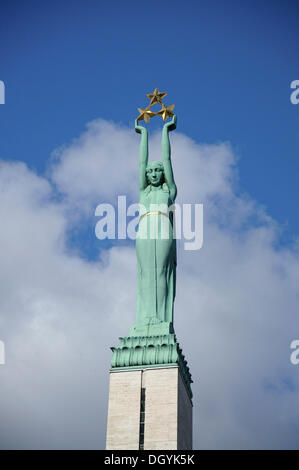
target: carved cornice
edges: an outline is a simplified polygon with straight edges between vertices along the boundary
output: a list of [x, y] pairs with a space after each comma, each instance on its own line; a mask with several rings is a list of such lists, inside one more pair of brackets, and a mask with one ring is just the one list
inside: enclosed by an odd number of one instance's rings
[[160, 367], [163, 365], [178, 365], [190, 396], [192, 398], [191, 384], [192, 380], [188, 365], [174, 334], [157, 336], [131, 337], [120, 337], [120, 344], [118, 348], [112, 347], [113, 354], [111, 362], [111, 370], [124, 368], [149, 367]]

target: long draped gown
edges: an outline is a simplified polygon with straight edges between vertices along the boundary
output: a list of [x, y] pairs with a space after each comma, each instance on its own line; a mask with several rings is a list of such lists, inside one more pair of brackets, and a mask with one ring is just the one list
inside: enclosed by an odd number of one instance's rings
[[[140, 192], [140, 219], [136, 242], [137, 264], [138, 279], [137, 286], [137, 324], [142, 325], [148, 325], [163, 322], [173, 323], [173, 308], [175, 295], [176, 275], [176, 241], [173, 235], [173, 212], [167, 210], [174, 202], [170, 197], [168, 187], [165, 182], [161, 187], [157, 188], [154, 186], [150, 185], [144, 190]], [[147, 212], [155, 212], [150, 214]]]

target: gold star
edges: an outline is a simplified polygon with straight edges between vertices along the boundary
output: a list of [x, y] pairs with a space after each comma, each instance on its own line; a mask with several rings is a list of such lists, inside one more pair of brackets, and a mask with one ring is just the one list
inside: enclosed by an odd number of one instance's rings
[[146, 109], [138, 108], [139, 113], [140, 113], [138, 117], [137, 116], [137, 121], [141, 120], [145, 120], [146, 123], [149, 123], [150, 118], [156, 115], [156, 113], [155, 113], [150, 110], [150, 106], [149, 105]]
[[168, 106], [166, 107], [162, 102], [162, 108], [158, 113], [157, 111], [156, 115], [161, 115], [163, 119], [163, 121], [166, 121], [168, 117], [172, 117], [174, 115], [173, 110], [175, 106], [174, 104], [170, 106]]
[[164, 92], [163, 93], [159, 92], [159, 91], [156, 87], [154, 91], [152, 94], [147, 94], [147, 97], [151, 100], [150, 102], [150, 106], [156, 103], [162, 104], [162, 99], [168, 94]]

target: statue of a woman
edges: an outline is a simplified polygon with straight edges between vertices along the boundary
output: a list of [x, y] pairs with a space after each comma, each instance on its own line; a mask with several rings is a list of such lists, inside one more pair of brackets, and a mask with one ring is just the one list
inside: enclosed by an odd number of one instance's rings
[[139, 226], [136, 241], [137, 263], [137, 310], [136, 323], [130, 331], [133, 336], [169, 334], [173, 332], [173, 308], [175, 295], [176, 273], [176, 241], [173, 235], [173, 210], [168, 210], [174, 203], [177, 192], [172, 169], [169, 136], [169, 131], [176, 129], [176, 116], [174, 115], [171, 121], [164, 125], [162, 133], [162, 162], [156, 161], [148, 163], [148, 133], [146, 128], [139, 125], [135, 120], [135, 131], [141, 135], [139, 170], [139, 202], [140, 206], [139, 215]]

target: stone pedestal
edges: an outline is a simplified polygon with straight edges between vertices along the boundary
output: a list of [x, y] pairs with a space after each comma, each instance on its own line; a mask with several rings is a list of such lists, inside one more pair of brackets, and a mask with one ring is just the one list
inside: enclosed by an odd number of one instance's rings
[[192, 449], [192, 395], [180, 366], [175, 364], [170, 366], [112, 368], [110, 374], [110, 381], [108, 415], [106, 450], [112, 450], [120, 449], [127, 450], [187, 450]]

